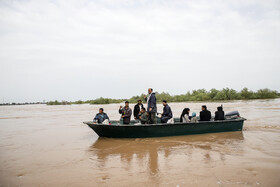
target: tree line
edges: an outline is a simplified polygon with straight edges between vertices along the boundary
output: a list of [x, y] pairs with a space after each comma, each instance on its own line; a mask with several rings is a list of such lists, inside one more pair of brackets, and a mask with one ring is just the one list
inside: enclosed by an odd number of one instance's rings
[[[252, 91], [247, 88], [243, 88], [240, 92], [233, 89], [226, 88], [218, 90], [214, 88], [208, 91], [205, 89], [201, 89], [189, 91], [185, 94], [177, 95], [170, 95], [169, 93], [165, 92], [160, 93], [156, 93], [157, 102], [162, 102], [162, 100], [166, 100], [169, 102], [176, 102], [199, 101], [211, 101], [232, 100], [241, 100], [264, 99], [271, 99], [280, 97], [280, 93], [274, 90], [267, 89], [260, 89], [256, 92]], [[136, 103], [140, 98], [145, 103], [144, 97], [144, 93], [138, 96], [134, 96], [129, 99], [117, 99], [105, 98], [101, 97], [93, 100], [82, 101], [80, 100], [72, 102], [63, 101], [61, 102], [57, 101], [53, 101], [47, 102], [47, 105], [56, 105], [79, 104], [104, 104], [119, 103], [123, 102], [127, 100], [131, 103]]]

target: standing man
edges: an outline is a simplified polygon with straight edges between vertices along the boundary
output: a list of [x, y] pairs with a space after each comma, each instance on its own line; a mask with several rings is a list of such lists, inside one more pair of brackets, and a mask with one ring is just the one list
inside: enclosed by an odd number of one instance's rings
[[163, 109], [163, 113], [161, 115], [161, 123], [167, 123], [167, 121], [173, 117], [172, 111], [169, 105], [168, 105], [166, 100], [162, 100], [164, 101], [162, 102], [164, 107]]
[[156, 98], [155, 93], [154, 93], [152, 88], [149, 88], [148, 91], [148, 96], [145, 95], [144, 97], [147, 102], [147, 110], [149, 114], [149, 124], [155, 124], [156, 122], [156, 111], [157, 113]]
[[139, 119], [139, 114], [141, 110], [143, 107], [142, 100], [138, 100], [138, 102], [134, 107], [133, 113], [134, 117], [135, 120]]
[[202, 107], [202, 111], [200, 113], [200, 120], [198, 121], [210, 121], [212, 117], [211, 114], [211, 112], [207, 110], [207, 109], [206, 105], [203, 105]]
[[130, 123], [130, 119], [132, 114], [132, 111], [129, 107], [129, 103], [127, 100], [125, 103], [125, 107], [120, 106], [119, 112], [122, 116], [120, 117], [123, 118], [123, 124], [128, 124]]

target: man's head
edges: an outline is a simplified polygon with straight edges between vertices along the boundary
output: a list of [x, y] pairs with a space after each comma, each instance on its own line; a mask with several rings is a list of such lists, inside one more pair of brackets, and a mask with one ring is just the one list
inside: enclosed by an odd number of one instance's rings
[[138, 100], [138, 104], [142, 104], [142, 100]]
[[141, 113], [145, 113], [146, 111], [147, 110], [143, 107], [142, 109], [141, 107]]
[[125, 101], [125, 106], [128, 107], [129, 107], [129, 102], [127, 101]]
[[165, 107], [167, 105], [167, 101], [165, 100], [162, 101], [162, 102]]
[[221, 106], [217, 107], [217, 109], [218, 111], [222, 111], [223, 110], [222, 106]]
[[207, 110], [207, 106], [206, 105], [202, 105], [202, 110], [204, 110], [202, 111]]
[[99, 111], [100, 114], [104, 113], [103, 112], [103, 108], [100, 108]]
[[153, 91], [153, 89], [151, 88], [150, 89], [149, 87], [148, 92], [150, 95]]

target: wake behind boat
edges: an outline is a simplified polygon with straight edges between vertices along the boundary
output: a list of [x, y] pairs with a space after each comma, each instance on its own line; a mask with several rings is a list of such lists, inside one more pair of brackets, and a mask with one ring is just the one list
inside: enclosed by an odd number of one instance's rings
[[93, 121], [83, 122], [83, 123], [88, 125], [91, 128], [101, 137], [124, 138], [138, 138], [157, 137], [172, 136], [189, 135], [194, 134], [213, 133], [217, 132], [238, 131], [242, 131], [243, 127], [243, 124], [246, 119], [238, 116], [238, 117], [223, 120], [215, 121], [203, 121], [191, 123], [182, 123], [179, 118], [174, 118], [174, 123], [168, 123], [146, 124], [138, 124], [136, 120], [132, 120], [129, 125], [120, 124], [123, 122], [121, 121], [111, 121], [111, 124], [100, 124], [92, 122]]

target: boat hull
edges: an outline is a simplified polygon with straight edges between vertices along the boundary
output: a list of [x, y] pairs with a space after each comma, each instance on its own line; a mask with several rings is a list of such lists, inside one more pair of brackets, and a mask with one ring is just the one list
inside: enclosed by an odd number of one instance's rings
[[137, 125], [115, 125], [95, 124], [92, 122], [83, 122], [86, 124], [96, 132], [100, 137], [123, 138], [142, 138], [155, 137], [174, 136], [189, 135], [194, 134], [213, 133], [217, 132], [238, 131], [242, 131], [245, 118], [240, 118], [240, 119], [217, 121], [202, 122], [194, 123], [185, 123], [163, 124], [159, 124]]

